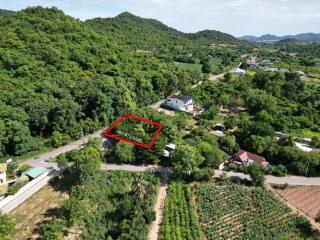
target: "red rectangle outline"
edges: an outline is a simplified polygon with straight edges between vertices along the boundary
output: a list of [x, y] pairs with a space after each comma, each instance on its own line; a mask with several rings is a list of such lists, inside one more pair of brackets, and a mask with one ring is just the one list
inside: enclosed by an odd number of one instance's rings
[[[142, 118], [132, 115], [128, 114], [124, 114], [123, 116], [114, 123], [109, 128], [104, 131], [104, 136], [110, 138], [129, 143], [143, 148], [150, 149], [153, 145], [156, 140], [156, 139], [160, 133], [161, 129], [162, 131], [163, 125], [160, 123], [156, 122], [146, 119]], [[133, 141], [110, 134], [110, 131], [116, 127], [123, 121], [128, 118], [140, 121], [145, 122], [158, 127], [158, 128], [155, 133], [151, 140], [151, 141], [148, 145]]]

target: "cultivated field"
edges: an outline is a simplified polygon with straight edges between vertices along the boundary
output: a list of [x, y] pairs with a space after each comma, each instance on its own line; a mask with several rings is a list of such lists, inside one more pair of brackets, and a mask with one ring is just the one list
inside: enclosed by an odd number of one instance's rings
[[245, 240], [268, 239], [298, 240], [299, 239], [316, 239], [312, 232], [309, 222], [305, 218], [301, 217], [294, 213], [274, 196], [273, 193], [262, 188], [250, 188], [228, 182], [221, 184], [210, 183], [206, 184], [197, 184], [195, 193], [197, 197], [197, 206], [200, 218], [200, 222], [201, 228], [207, 240], [219, 240], [234, 239]]
[[181, 183], [171, 183], [168, 189], [168, 193], [165, 202], [165, 206], [163, 218], [162, 220], [159, 238], [161, 240], [177, 240], [181, 239], [186, 240], [196, 240], [200, 239], [199, 230], [195, 216], [192, 204], [192, 195], [191, 190], [189, 185]]
[[316, 215], [320, 210], [320, 187], [318, 186], [301, 186], [299, 187], [289, 188], [284, 190], [276, 189], [276, 192], [279, 194], [292, 205], [300, 210], [310, 217], [310, 218], [315, 219]]

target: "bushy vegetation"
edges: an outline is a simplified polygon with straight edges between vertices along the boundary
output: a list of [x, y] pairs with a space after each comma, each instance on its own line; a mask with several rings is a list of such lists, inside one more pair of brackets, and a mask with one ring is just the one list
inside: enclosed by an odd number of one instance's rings
[[3, 240], [8, 240], [10, 239], [9, 236], [14, 230], [15, 229], [15, 225], [14, 221], [7, 216], [1, 213], [0, 216], [0, 239]]
[[169, 185], [167, 196], [165, 202], [163, 219], [162, 220], [159, 238], [161, 240], [181, 239], [188, 240], [200, 240], [200, 235], [199, 228], [197, 224], [197, 220], [195, 216], [194, 208], [192, 202], [192, 193], [189, 185], [183, 183], [173, 182]]
[[65, 174], [73, 174], [74, 184], [69, 192], [70, 198], [63, 203], [61, 209], [61, 214], [50, 221], [45, 223], [41, 226], [42, 234], [45, 239], [62, 239], [63, 235], [72, 227], [81, 227], [81, 239], [147, 239], [148, 229], [149, 224], [156, 219], [153, 207], [160, 181], [158, 176], [147, 173], [134, 173], [123, 171], [113, 171], [104, 172], [100, 170], [100, 165], [102, 157], [97, 149], [90, 144], [83, 149], [74, 151], [65, 156], [69, 161], [73, 163], [70, 170]]
[[200, 222], [207, 240], [231, 239], [235, 238], [248, 240], [261, 239], [316, 239], [312, 232], [309, 222], [302, 217], [298, 216], [282, 203], [276, 199], [272, 193], [262, 188], [247, 188], [244, 186], [234, 184], [228, 181], [224, 181], [217, 184], [212, 183], [202, 184], [197, 184], [196, 187], [197, 204], [200, 217]]

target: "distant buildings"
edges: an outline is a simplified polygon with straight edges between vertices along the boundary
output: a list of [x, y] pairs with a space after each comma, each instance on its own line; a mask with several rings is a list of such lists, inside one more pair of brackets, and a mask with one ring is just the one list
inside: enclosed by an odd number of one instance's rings
[[253, 164], [255, 163], [260, 165], [265, 168], [270, 166], [269, 162], [267, 162], [265, 158], [261, 156], [257, 155], [247, 151], [241, 150], [239, 150], [232, 158], [231, 162], [239, 166], [246, 165], [248, 166]]

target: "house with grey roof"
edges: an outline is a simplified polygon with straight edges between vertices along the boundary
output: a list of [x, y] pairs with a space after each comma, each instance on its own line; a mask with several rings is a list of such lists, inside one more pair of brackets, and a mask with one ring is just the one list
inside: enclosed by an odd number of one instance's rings
[[169, 97], [164, 104], [165, 106], [176, 110], [189, 112], [193, 111], [194, 107], [192, 96], [182, 95], [178, 95], [170, 97]]

